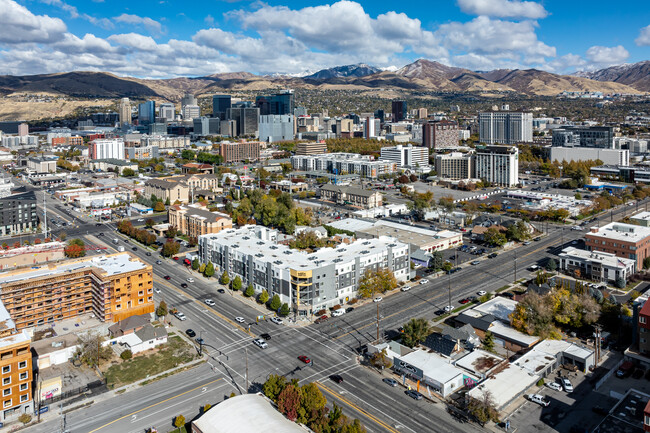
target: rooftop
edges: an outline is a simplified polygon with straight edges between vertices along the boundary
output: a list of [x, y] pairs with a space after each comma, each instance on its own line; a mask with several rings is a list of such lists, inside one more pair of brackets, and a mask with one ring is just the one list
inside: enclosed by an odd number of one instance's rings
[[599, 228], [592, 228], [590, 232], [586, 234], [586, 238], [594, 237], [599, 238], [603, 238], [633, 243], [637, 243], [650, 236], [650, 227], [645, 227], [632, 224], [613, 222]]
[[644, 418], [644, 409], [650, 400], [650, 395], [646, 394], [635, 389], [629, 389], [623, 398], [610, 410], [609, 415], [604, 418], [594, 431], [601, 433], [642, 433], [644, 430], [643, 424]]
[[20, 332], [15, 334], [13, 334], [8, 336], [0, 339], [0, 349], [22, 343], [29, 342], [31, 338], [25, 329]]
[[510, 321], [509, 316], [514, 310], [518, 303], [518, 302], [501, 296], [497, 296], [492, 299], [482, 304], [477, 305], [473, 310], [485, 314], [490, 314], [501, 321], [509, 323]]
[[512, 342], [519, 344], [523, 346], [530, 346], [534, 344], [539, 341], [539, 337], [535, 336], [531, 336], [518, 331], [510, 326], [504, 324], [499, 321], [494, 321], [489, 329], [496, 337], [500, 337]]
[[404, 361], [411, 365], [420, 369], [423, 371], [424, 376], [429, 377], [441, 383], [445, 383], [451, 381], [459, 375], [463, 375], [464, 372], [450, 363], [450, 360], [442, 357], [437, 354], [430, 353], [423, 350], [417, 350], [400, 357], [399, 356], [400, 361]]
[[66, 261], [59, 265], [55, 265], [43, 266], [39, 268], [18, 270], [0, 273], [0, 290], [4, 284], [10, 284], [21, 281], [70, 273], [85, 268], [97, 268], [104, 272], [107, 276], [144, 269], [146, 267], [145, 263], [125, 252], [116, 254], [90, 257], [78, 260]]
[[312, 431], [287, 419], [275, 409], [273, 405], [267, 398], [260, 394], [245, 394], [229, 398], [213, 407], [191, 423], [204, 433], [257, 433], [262, 432], [285, 433], [304, 433]]
[[340, 230], [345, 230], [355, 232], [359, 231], [373, 227], [374, 222], [369, 221], [361, 219], [351, 218], [345, 218], [343, 219], [333, 221], [325, 225], [333, 227]]
[[645, 212], [641, 212], [630, 217], [631, 219], [647, 221], [650, 220], [650, 212], [644, 211]]
[[567, 247], [560, 253], [559, 257], [576, 258], [586, 260], [597, 263], [601, 263], [602, 265], [614, 268], [626, 268], [634, 266], [637, 262], [633, 259], [625, 258], [621, 258], [611, 253], [584, 250], [573, 247]]
[[456, 361], [455, 365], [462, 368], [479, 375], [485, 374], [494, 367], [502, 362], [504, 358], [489, 352], [479, 349], [477, 349]]
[[393, 237], [405, 243], [421, 246], [432, 244], [441, 239], [446, 239], [456, 237], [460, 237], [461, 233], [448, 230], [437, 231], [415, 226], [384, 220], [379, 220], [370, 228], [357, 230], [364, 233], [374, 235], [384, 235]]
[[509, 366], [482, 382], [468, 393], [473, 398], [481, 399], [485, 392], [489, 392], [494, 400], [497, 409], [500, 410], [535, 383], [540, 378], [536, 375], [532, 374], [520, 367], [510, 364]]

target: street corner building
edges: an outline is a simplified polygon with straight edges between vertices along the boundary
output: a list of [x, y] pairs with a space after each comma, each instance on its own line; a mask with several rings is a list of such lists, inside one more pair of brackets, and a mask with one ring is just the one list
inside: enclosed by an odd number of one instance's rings
[[33, 379], [32, 366], [32, 356], [30, 348], [31, 339], [26, 330], [18, 331], [7, 309], [0, 302], [0, 361], [1, 379], [0, 391], [2, 395], [2, 410], [0, 414], [0, 422], [5, 422], [17, 419], [21, 414], [32, 414], [34, 408], [32, 394], [32, 383]]

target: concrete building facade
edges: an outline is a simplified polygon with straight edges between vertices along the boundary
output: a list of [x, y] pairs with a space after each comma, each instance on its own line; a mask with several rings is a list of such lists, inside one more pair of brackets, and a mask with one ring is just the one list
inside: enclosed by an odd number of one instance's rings
[[465, 154], [458, 152], [453, 152], [448, 154], [437, 154], [435, 157], [435, 167], [438, 177], [445, 179], [460, 180], [475, 178], [474, 167], [474, 155], [470, 153]]
[[234, 143], [230, 142], [222, 142], [220, 145], [220, 154], [223, 158], [224, 163], [244, 161], [255, 161], [260, 159], [260, 153], [261, 143], [256, 141], [252, 142], [243, 141]]
[[519, 154], [517, 147], [505, 146], [477, 146], [475, 160], [475, 171], [476, 177], [494, 184], [501, 186], [511, 187], [519, 184], [518, 172], [519, 162], [518, 158]]
[[381, 147], [380, 159], [390, 161], [395, 163], [400, 167], [425, 167], [429, 165], [429, 148], [414, 146], [409, 144], [408, 146], [400, 145], [392, 147]]
[[226, 214], [215, 212], [210, 212], [204, 207], [198, 204], [184, 206], [182, 205], [171, 205], [168, 211], [168, 220], [170, 225], [175, 227], [182, 233], [190, 237], [198, 237], [202, 235], [218, 233], [223, 230], [232, 228], [232, 219]]
[[439, 120], [441, 121], [425, 122], [422, 126], [422, 142], [424, 146], [430, 149], [451, 148], [458, 147], [459, 143], [459, 128], [457, 122], [449, 120]]
[[522, 142], [533, 142], [532, 113], [503, 111], [496, 112], [483, 112], [479, 113], [479, 135], [481, 143], [490, 144], [514, 144]]
[[599, 228], [597, 227], [592, 228], [590, 232], [585, 235], [585, 239], [586, 247], [589, 251], [610, 253], [615, 255], [620, 258], [631, 259], [636, 262], [635, 271], [643, 268], [643, 260], [650, 255], [650, 228], [631, 224], [613, 222]]
[[364, 209], [368, 209], [382, 206], [382, 195], [377, 191], [365, 190], [357, 188], [344, 186], [340, 186], [329, 184], [327, 184], [321, 187], [320, 192], [321, 199], [339, 204], [343, 204], [347, 205], [356, 206]]

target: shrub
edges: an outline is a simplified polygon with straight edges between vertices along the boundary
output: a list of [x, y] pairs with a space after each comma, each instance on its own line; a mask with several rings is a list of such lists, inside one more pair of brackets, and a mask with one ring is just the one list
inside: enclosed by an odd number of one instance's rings
[[348, 304], [353, 305], [357, 303], [358, 301], [358, 299], [356, 298], [352, 298], [348, 303]]
[[537, 386], [540, 387], [544, 385], [544, 383], [545, 383], [543, 378], [540, 378], [537, 383]]
[[336, 311], [342, 308], [343, 307], [339, 304], [336, 305], [331, 308], [332, 311]]
[[128, 360], [132, 358], [133, 355], [131, 350], [125, 350], [120, 354], [120, 358], [124, 360]]
[[18, 419], [21, 423], [26, 424], [30, 422], [32, 418], [30, 415], [26, 414], [22, 414]]
[[317, 316], [321, 316], [326, 314], [327, 312], [327, 310], [326, 309], [322, 309], [318, 311], [314, 314]]

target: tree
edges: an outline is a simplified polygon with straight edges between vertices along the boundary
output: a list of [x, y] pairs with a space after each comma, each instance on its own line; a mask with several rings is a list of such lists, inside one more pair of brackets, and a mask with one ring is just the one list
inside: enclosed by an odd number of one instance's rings
[[492, 395], [489, 391], [484, 391], [482, 399], [471, 398], [468, 404], [468, 412], [475, 417], [478, 422], [483, 425], [489, 421], [498, 422], [499, 419], [498, 414]]
[[619, 277], [619, 278], [616, 279], [615, 283], [616, 287], [621, 289], [625, 288], [626, 284], [625, 280], [624, 279]]
[[550, 258], [547, 263], [546, 266], [546, 267], [549, 271], [554, 272], [557, 268], [557, 263], [554, 258]]
[[161, 212], [165, 211], [165, 206], [162, 201], [158, 201], [154, 203], [153, 210], [156, 212]]
[[24, 424], [26, 424], [30, 422], [32, 418], [31, 416], [25, 413], [23, 414], [22, 414], [18, 417], [18, 421]]
[[182, 427], [185, 425], [185, 417], [181, 414], [182, 415], [177, 415], [174, 420], [174, 426], [180, 429]]
[[163, 246], [161, 252], [161, 254], [165, 257], [169, 257], [173, 256], [179, 252], [180, 248], [180, 243], [177, 242], [172, 240], [168, 240]]
[[649, 269], [650, 267], [650, 257], [645, 257], [643, 261], [643, 268], [645, 269]]
[[199, 267], [199, 273], [204, 274], [206, 268], [206, 264], [202, 263], [201, 263]]
[[[223, 285], [227, 285], [230, 281], [229, 275], [228, 275], [227, 271], [224, 270], [220, 278], [219, 283]], [[234, 291], [234, 286], [233, 289]]]
[[246, 297], [250, 297], [254, 296], [255, 292], [254, 288], [252, 284], [249, 284], [244, 294], [245, 294]]
[[168, 308], [166, 303], [163, 299], [159, 304], [159, 305], [156, 311], [156, 315], [159, 317], [163, 317], [167, 315], [168, 313]]
[[145, 225], [147, 228], [151, 228], [154, 224], [155, 226], [155, 221], [151, 218], [149, 218], [145, 221]]
[[200, 266], [200, 262], [199, 262], [198, 258], [195, 258], [192, 262], [192, 269], [196, 271], [197, 270], [198, 270]]
[[130, 177], [135, 176], [136, 172], [132, 169], [127, 167], [123, 169], [121, 175], [125, 177]]
[[446, 273], [447, 273], [453, 268], [453, 264], [449, 261], [445, 261], [442, 265], [442, 270]]
[[423, 318], [414, 318], [404, 325], [403, 329], [402, 340], [403, 344], [411, 348], [415, 347], [417, 345], [421, 342], [425, 340], [430, 333], [430, 329], [429, 324], [427, 320]]
[[271, 300], [270, 307], [271, 310], [277, 312], [281, 307], [281, 302], [280, 297], [276, 294], [274, 294]]
[[269, 295], [267, 291], [265, 290], [263, 290], [258, 297], [258, 302], [261, 304], [265, 304], [267, 303], [269, 299]]
[[131, 350], [127, 349], [128, 350], [124, 350], [120, 355], [120, 358], [123, 360], [127, 360], [131, 359], [133, 355]]
[[288, 385], [288, 381], [284, 376], [273, 374], [271, 374], [262, 387], [262, 393], [268, 398], [273, 401], [277, 403], [278, 396], [284, 389]]
[[380, 350], [382, 351], [378, 351], [372, 354], [370, 358], [370, 363], [374, 366], [381, 369], [390, 368], [392, 364], [389, 357], [388, 357], [385, 349]]
[[101, 345], [105, 341], [105, 337], [94, 333], [90, 333], [78, 338], [77, 350], [75, 353], [75, 357], [85, 364], [92, 368], [96, 367], [104, 361], [109, 360], [112, 356], [113, 351], [110, 347]]
[[298, 415], [298, 411], [300, 407], [300, 401], [301, 397], [300, 392], [300, 388], [298, 388], [292, 384], [288, 384], [279, 394], [277, 400], [278, 410], [292, 421], [296, 421]]
[[488, 244], [492, 246], [500, 246], [504, 245], [507, 241], [506, 235], [502, 233], [495, 227], [491, 227], [484, 233], [484, 241]]
[[232, 281], [231, 288], [232, 286], [232, 290], [237, 291], [239, 291], [242, 287], [242, 281], [238, 274]]
[[491, 331], [487, 330], [489, 331], [486, 331], [485, 336], [482, 342], [483, 346], [483, 349], [488, 350], [486, 351], [492, 352], [494, 349], [494, 337]]
[[174, 238], [177, 236], [178, 232], [177, 228], [174, 226], [170, 226], [166, 232], [165, 233], [166, 237], [169, 238]]
[[64, 248], [64, 252], [65, 256], [71, 258], [75, 258], [82, 257], [86, 255], [85, 244], [81, 239], [73, 239], [68, 242], [68, 245]]
[[290, 311], [290, 309], [287, 303], [283, 303], [280, 310], [280, 316], [285, 317], [289, 315]]
[[397, 280], [392, 272], [387, 268], [380, 268], [376, 270], [367, 269], [362, 278], [360, 279], [358, 292], [363, 297], [368, 298], [372, 297], [375, 293], [383, 293], [395, 289], [398, 285]]
[[306, 425], [318, 412], [324, 408], [327, 402], [325, 398], [318, 387], [315, 383], [309, 383], [302, 386], [300, 390], [300, 407], [298, 410], [297, 422], [301, 423]]
[[204, 271], [204, 275], [207, 279], [208, 278], [212, 277], [215, 273], [214, 264], [213, 266], [212, 262], [208, 262]]

